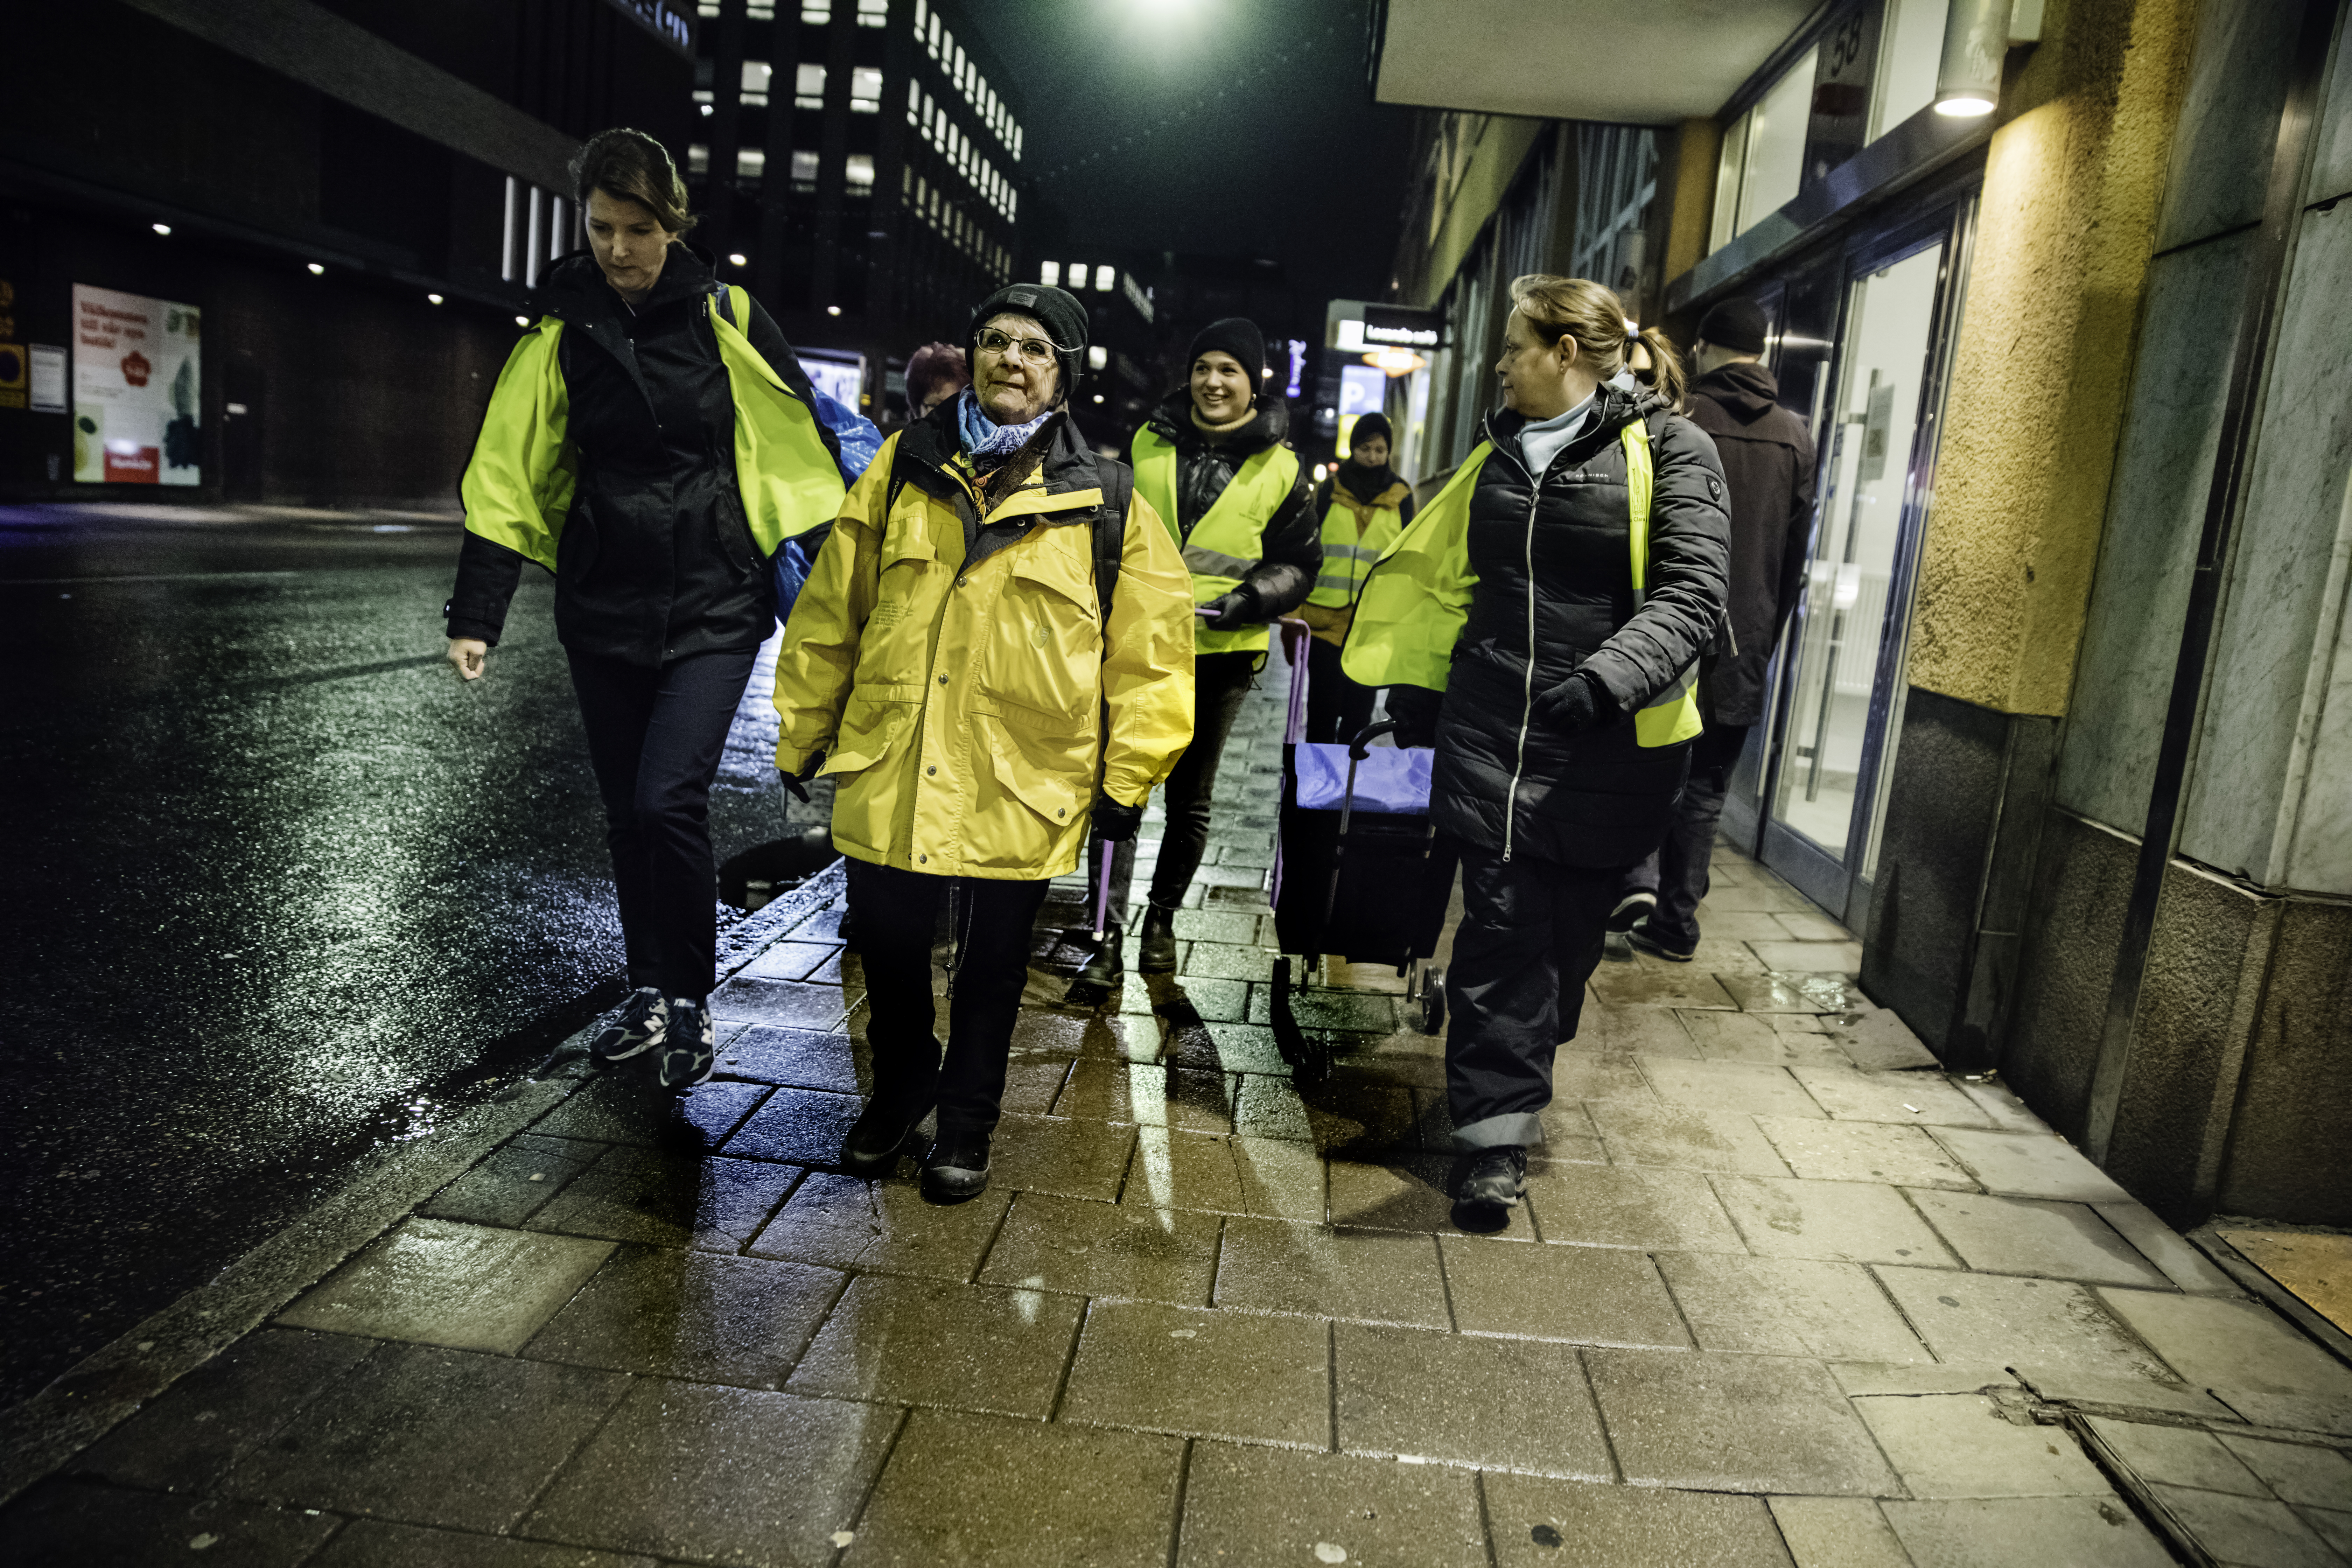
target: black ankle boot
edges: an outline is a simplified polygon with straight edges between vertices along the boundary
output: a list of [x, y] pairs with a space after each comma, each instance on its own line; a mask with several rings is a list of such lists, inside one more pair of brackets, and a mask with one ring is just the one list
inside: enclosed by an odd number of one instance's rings
[[978, 1128], [954, 1127], [941, 1129], [921, 1167], [920, 1192], [929, 1202], [944, 1205], [962, 1203], [981, 1194], [989, 1184], [991, 1131]]
[[916, 1152], [920, 1146], [916, 1138], [917, 1127], [933, 1108], [933, 1097], [927, 1094], [917, 1097], [887, 1096], [877, 1091], [845, 1137], [840, 1161], [844, 1172], [866, 1179], [891, 1174], [900, 1155]]
[[1462, 1157], [1455, 1164], [1454, 1221], [1459, 1229], [1475, 1234], [1489, 1234], [1507, 1227], [1510, 1210], [1520, 1205], [1526, 1188], [1527, 1155], [1524, 1146], [1500, 1145], [1479, 1150]]
[[1140, 947], [1138, 967], [1142, 973], [1173, 973], [1177, 967], [1177, 948], [1173, 927], [1173, 911], [1155, 906], [1150, 907], [1140, 931]]
[[[1123, 946], [1124, 931], [1118, 924], [1110, 924], [1095, 945], [1094, 954], [1072, 983], [1065, 997], [1065, 1005], [1095, 1008], [1108, 1001], [1113, 989], [1118, 985], [1124, 972]], [[1089, 931], [1087, 940], [1094, 940]]]

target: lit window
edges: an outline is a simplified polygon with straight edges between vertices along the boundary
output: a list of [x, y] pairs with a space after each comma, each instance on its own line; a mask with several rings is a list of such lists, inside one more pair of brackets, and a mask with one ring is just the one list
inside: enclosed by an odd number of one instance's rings
[[940, 50], [940, 41], [942, 31], [940, 20], [937, 13], [930, 15], [928, 44], [929, 49], [934, 58], [939, 57]]
[[1012, 153], [1016, 162], [1020, 160], [1022, 153], [1024, 131], [1022, 127], [1015, 125], [1013, 129], [1013, 139], [1012, 144]]
[[688, 150], [688, 174], [707, 174], [709, 166], [709, 150], [708, 144], [691, 144]]
[[766, 151], [756, 148], [742, 148], [738, 151], [736, 159], [738, 177], [744, 180], [756, 180], [763, 178]]
[[715, 96], [713, 90], [706, 89], [695, 89], [692, 95], [692, 100], [698, 104], [708, 106], [713, 103]]
[[746, 59], [742, 62], [740, 78], [740, 90], [748, 100], [756, 96], [758, 101], [764, 102], [772, 86], [772, 71], [771, 64], [763, 60]]
[[908, 119], [908, 125], [916, 125], [919, 123], [922, 102], [922, 95], [919, 84], [910, 78]]
[[857, 22], [860, 26], [877, 28], [885, 27], [887, 22], [888, 0], [857, 0]]
[[804, 24], [821, 26], [828, 24], [831, 18], [831, 10], [828, 0], [815, 0], [815, 3], [803, 3], [800, 16]]
[[884, 83], [884, 74], [878, 68], [853, 68], [850, 86], [852, 112], [878, 113]]
[[715, 106], [709, 102], [703, 102], [698, 107], [700, 115], [704, 117], [712, 116], [715, 112]]
[[915, 35], [919, 42], [924, 37], [929, 16], [928, 0], [914, 0], [912, 14]]
[[812, 192], [815, 189], [819, 167], [817, 153], [811, 151], [796, 151], [791, 156], [791, 177], [793, 187], [796, 192]]
[[1087, 264], [1070, 264], [1067, 268], [1068, 287], [1073, 290], [1084, 290], [1087, 286], [1088, 268]]
[[1058, 287], [1061, 280], [1061, 267], [1058, 262], [1047, 260], [1041, 263], [1040, 280], [1045, 286]]
[[854, 195], [870, 195], [876, 181], [876, 169], [874, 156], [865, 153], [852, 153], [846, 157], [845, 171], [847, 194]]
[[772, 23], [774, 16], [774, 5], [759, 3], [759, 0], [753, 0], [747, 6], [747, 19], [753, 22], [762, 22]]
[[795, 107], [808, 109], [823, 109], [827, 69], [824, 64], [803, 63], [795, 68]]
[[1116, 268], [1108, 263], [1097, 267], [1095, 270], [1095, 289], [1098, 291], [1108, 291], [1112, 288], [1116, 279]]
[[707, 0], [703, 0], [697, 5], [697, 14], [700, 18], [717, 18], [720, 13], [720, 6]]
[[1098, 372], [1106, 368], [1108, 362], [1108, 350], [1100, 345], [1091, 345], [1088, 350], [1088, 368]]

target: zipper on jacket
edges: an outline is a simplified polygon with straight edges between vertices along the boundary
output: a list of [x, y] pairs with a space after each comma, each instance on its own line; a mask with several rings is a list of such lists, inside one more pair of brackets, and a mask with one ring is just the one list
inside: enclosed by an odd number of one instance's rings
[[1527, 516], [1524, 561], [1527, 576], [1527, 646], [1523, 689], [1523, 713], [1518, 731], [1514, 769], [1506, 800], [1506, 820], [1502, 860], [1507, 864], [1512, 857], [1517, 792], [1523, 774], [1527, 737], [1532, 716], [1532, 687], [1537, 651], [1536, 596], [1532, 554], [1533, 534], [1540, 496], [1541, 479], [1531, 479], [1530, 500]]

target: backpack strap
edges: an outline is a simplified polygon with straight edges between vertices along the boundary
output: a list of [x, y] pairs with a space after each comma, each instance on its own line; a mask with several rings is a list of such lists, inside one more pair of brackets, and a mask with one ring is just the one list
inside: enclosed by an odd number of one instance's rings
[[1123, 556], [1124, 532], [1134, 486], [1134, 473], [1124, 462], [1098, 456], [1095, 458], [1104, 499], [1092, 521], [1093, 564], [1101, 623], [1107, 641], [1109, 617]]

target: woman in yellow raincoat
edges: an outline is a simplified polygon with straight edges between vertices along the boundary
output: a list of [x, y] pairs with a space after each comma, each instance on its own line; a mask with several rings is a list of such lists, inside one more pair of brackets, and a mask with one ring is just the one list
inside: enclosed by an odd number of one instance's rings
[[[967, 342], [975, 384], [894, 437], [850, 494], [788, 623], [773, 689], [782, 719], [777, 763], [790, 790], [818, 772], [835, 777], [833, 842], [848, 860], [849, 897], [868, 994], [875, 1091], [844, 1143], [843, 1165], [860, 1175], [888, 1171], [935, 1105], [939, 1127], [922, 1169], [922, 1191], [935, 1202], [962, 1201], [984, 1190], [1034, 919], [1050, 879], [1074, 869], [1091, 822], [1113, 839], [1133, 837], [1150, 789], [1168, 774], [1192, 738], [1193, 620], [1191, 579], [1171, 539], [1121, 464], [1091, 452], [1066, 412], [1086, 349], [1085, 307], [1060, 289], [1023, 284], [998, 290], [972, 314]], [[936, 1037], [929, 955], [940, 900], [955, 885], [965, 914], [944, 1061]]]

